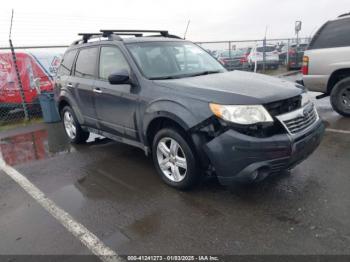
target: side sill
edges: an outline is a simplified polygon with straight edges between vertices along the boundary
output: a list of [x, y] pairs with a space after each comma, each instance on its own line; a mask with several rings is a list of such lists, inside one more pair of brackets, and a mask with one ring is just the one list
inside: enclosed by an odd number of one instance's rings
[[144, 152], [147, 157], [150, 152], [150, 148], [141, 143], [136, 141], [121, 137], [104, 131], [89, 127], [86, 127], [85, 125], [84, 129], [90, 132], [103, 136], [115, 141], [119, 142], [136, 147], [137, 147], [143, 150]]

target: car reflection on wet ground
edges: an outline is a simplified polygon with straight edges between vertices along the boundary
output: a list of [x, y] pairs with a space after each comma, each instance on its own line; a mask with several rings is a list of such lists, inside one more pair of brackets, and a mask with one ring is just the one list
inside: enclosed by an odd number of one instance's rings
[[[272, 177], [261, 183], [247, 186], [221, 187], [214, 178], [208, 178], [192, 191], [185, 192], [177, 191], [163, 184], [153, 168], [152, 161], [141, 150], [93, 135], [86, 144], [77, 146], [68, 144], [62, 126], [58, 124], [44, 125], [28, 132], [2, 137], [0, 147], [3, 159], [26, 177], [52, 200], [95, 234], [106, 244], [120, 254], [350, 254], [350, 236], [350, 190], [350, 135], [332, 130], [350, 131], [350, 121], [333, 112], [327, 99], [316, 102], [321, 116], [331, 131], [327, 131], [319, 148], [312, 156], [294, 169], [291, 174]], [[0, 171], [0, 254], [91, 254], [88, 250], [24, 192], [18, 185]]]

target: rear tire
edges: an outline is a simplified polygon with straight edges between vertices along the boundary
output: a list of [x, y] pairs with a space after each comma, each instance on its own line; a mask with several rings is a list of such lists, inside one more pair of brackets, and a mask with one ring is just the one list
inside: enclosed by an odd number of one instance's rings
[[189, 189], [197, 183], [199, 179], [199, 168], [195, 153], [186, 135], [182, 130], [173, 127], [165, 128], [158, 131], [153, 140], [152, 147], [153, 162], [158, 173], [166, 184], [178, 189], [184, 190]]
[[334, 110], [341, 115], [346, 117], [350, 117], [350, 77], [348, 77], [338, 82], [334, 87], [331, 92], [330, 98], [331, 104]]
[[80, 125], [74, 113], [74, 112], [70, 106], [65, 106], [61, 111], [61, 117], [64, 129], [69, 140], [72, 143], [78, 144], [85, 143], [89, 137], [89, 132], [83, 130]]

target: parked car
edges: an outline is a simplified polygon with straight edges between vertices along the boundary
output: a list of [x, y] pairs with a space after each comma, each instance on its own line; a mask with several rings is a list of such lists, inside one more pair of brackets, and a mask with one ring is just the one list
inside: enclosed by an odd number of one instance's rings
[[319, 98], [330, 96], [331, 104], [335, 111], [344, 116], [350, 117], [350, 14], [345, 14], [327, 22], [318, 30], [304, 54], [302, 71], [303, 75], [303, 84], [310, 90], [324, 93]]
[[[158, 174], [168, 185], [181, 189], [189, 188], [199, 181], [204, 173], [216, 174], [220, 182], [225, 185], [238, 181], [259, 181], [269, 175], [288, 170], [303, 160], [314, 151], [320, 142], [324, 131], [324, 127], [312, 102], [308, 100], [306, 92], [300, 85], [269, 76], [236, 70], [229, 72], [216, 60], [205, 51], [189, 41], [171, 36], [165, 31], [160, 31], [160, 37], [139, 36], [145, 31], [133, 31], [138, 37], [121, 38], [125, 31], [106, 31], [102, 34], [107, 38], [86, 34], [67, 49], [60, 66], [55, 87], [55, 96], [66, 134], [72, 143], [81, 143], [87, 140], [91, 132], [140, 148], [147, 154], [151, 154]], [[197, 57], [197, 66], [193, 65], [193, 56]]]
[[263, 57], [264, 50], [265, 52], [266, 59], [265, 64], [266, 68], [270, 68], [277, 69], [279, 65], [279, 59], [278, 52], [275, 45], [270, 45], [269, 44], [265, 45], [265, 47], [262, 45], [258, 45], [252, 49], [248, 57], [248, 62], [251, 69], [254, 69], [256, 64], [258, 68], [262, 68], [264, 62]]
[[300, 43], [302, 44], [294, 44], [290, 45], [289, 50], [287, 45], [284, 45], [279, 53], [279, 56], [280, 64], [285, 64], [288, 70], [295, 69], [300, 69], [302, 66], [303, 56], [308, 44], [304, 43]]
[[216, 58], [218, 56], [218, 52], [220, 51], [217, 50], [213, 50], [207, 49], [206, 51], [211, 55]]
[[[30, 52], [21, 50], [23, 51], [16, 51], [17, 63], [23, 87], [24, 98], [24, 102], [28, 104], [29, 109], [37, 104], [37, 93], [35, 80], [40, 79], [40, 87], [41, 91], [46, 92], [53, 90], [53, 76], [60, 62], [60, 55], [55, 53], [48, 54], [44, 52], [36, 51]], [[21, 107], [22, 100], [14, 63], [13, 60], [11, 51], [2, 51], [0, 54], [0, 110], [4, 116], [4, 112]]]
[[225, 51], [218, 52], [217, 57], [218, 61], [228, 70], [231, 71], [236, 69], [241, 70], [247, 70], [249, 67], [247, 57], [247, 49], [236, 49], [238, 50], [234, 50], [228, 51], [230, 50], [223, 50]]

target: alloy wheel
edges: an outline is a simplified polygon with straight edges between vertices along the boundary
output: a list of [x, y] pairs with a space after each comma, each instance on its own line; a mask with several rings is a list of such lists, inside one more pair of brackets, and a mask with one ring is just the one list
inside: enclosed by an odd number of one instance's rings
[[343, 104], [346, 108], [350, 109], [350, 87], [346, 88], [342, 91], [340, 95], [341, 95], [341, 100]]
[[65, 130], [67, 134], [70, 139], [75, 139], [76, 135], [76, 128], [74, 119], [71, 113], [72, 112], [66, 111], [65, 110], [63, 119]]
[[174, 182], [180, 182], [186, 177], [187, 169], [187, 162], [186, 157], [183, 150], [178, 142], [172, 138], [168, 137], [164, 137], [158, 142], [157, 149], [157, 158], [159, 166], [163, 174], [170, 180]]

